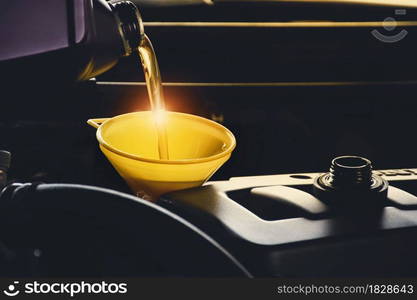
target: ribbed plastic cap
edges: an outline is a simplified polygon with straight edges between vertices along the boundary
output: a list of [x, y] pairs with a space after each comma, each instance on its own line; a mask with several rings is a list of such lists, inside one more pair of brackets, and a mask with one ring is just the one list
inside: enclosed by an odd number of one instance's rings
[[7, 151], [3, 150], [0, 150], [0, 169], [7, 171], [9, 169], [11, 161], [11, 153]]

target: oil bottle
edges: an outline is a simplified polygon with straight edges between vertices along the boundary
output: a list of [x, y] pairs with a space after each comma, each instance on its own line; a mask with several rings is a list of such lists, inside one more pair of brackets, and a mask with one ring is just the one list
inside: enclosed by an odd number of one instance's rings
[[15, 0], [3, 2], [0, 16], [0, 73], [3, 83], [15, 83], [24, 79], [32, 81], [75, 81], [85, 80], [96, 76], [106, 71], [116, 64], [119, 58], [129, 55], [136, 50], [144, 35], [141, 17], [136, 6], [131, 1], [79, 0], [44, 0], [40, 1], [26, 0]]

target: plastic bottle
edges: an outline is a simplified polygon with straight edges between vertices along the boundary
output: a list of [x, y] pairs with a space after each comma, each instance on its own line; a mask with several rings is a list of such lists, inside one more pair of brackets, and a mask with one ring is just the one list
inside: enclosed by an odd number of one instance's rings
[[44, 0], [40, 1], [26, 0], [14, 0], [3, 3], [0, 15], [0, 76], [5, 83], [10, 82], [15, 83], [23, 78], [29, 81], [47, 81], [84, 80], [97, 76], [114, 66], [120, 57], [130, 55], [139, 44], [144, 34], [142, 21], [138, 9], [131, 1], [80, 0]]

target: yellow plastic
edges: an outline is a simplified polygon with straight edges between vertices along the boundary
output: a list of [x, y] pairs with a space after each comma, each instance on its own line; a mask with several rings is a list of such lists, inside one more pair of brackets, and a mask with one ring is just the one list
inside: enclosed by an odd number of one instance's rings
[[236, 144], [234, 136], [227, 128], [213, 121], [193, 115], [174, 112], [166, 112], [166, 126], [168, 141], [169, 160], [159, 160], [157, 135], [151, 110], [120, 115], [112, 118], [104, 119], [91, 119], [87, 121], [88, 124], [98, 129], [96, 134], [101, 150], [124, 180], [128, 183], [133, 192], [140, 195], [144, 192], [155, 199], [163, 193], [202, 185], [206, 181], [228, 160]]

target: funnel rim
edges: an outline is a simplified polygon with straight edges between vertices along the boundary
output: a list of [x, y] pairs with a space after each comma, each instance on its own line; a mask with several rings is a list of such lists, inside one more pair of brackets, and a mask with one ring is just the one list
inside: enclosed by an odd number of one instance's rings
[[139, 111], [135, 112], [127, 113], [112, 117], [107, 120], [101, 124], [97, 130], [96, 137], [100, 145], [104, 147], [108, 150], [114, 153], [127, 158], [139, 161], [152, 163], [163, 164], [196, 164], [215, 160], [226, 156], [230, 154], [235, 149], [236, 145], [236, 140], [234, 135], [229, 129], [222, 125], [212, 120], [195, 115], [180, 112], [166, 111], [167, 114], [178, 115], [190, 119], [196, 119], [212, 125], [225, 131], [230, 140], [230, 145], [224, 150], [220, 153], [206, 157], [190, 159], [171, 160], [157, 159], [147, 158], [137, 155], [128, 153], [117, 149], [112, 146], [104, 140], [101, 133], [103, 126], [107, 126], [104, 124], [110, 124], [107, 122], [113, 122], [124, 117], [128, 115], [140, 114], [145, 113], [149, 113], [152, 111]]

